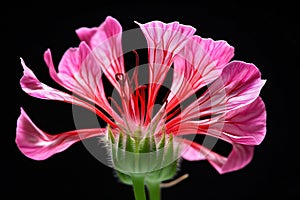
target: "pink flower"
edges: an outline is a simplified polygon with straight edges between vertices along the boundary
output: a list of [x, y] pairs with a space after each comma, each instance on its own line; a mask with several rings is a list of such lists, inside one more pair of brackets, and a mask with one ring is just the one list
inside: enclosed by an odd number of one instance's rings
[[[230, 61], [234, 55], [234, 49], [224, 41], [216, 41], [195, 35], [195, 28], [174, 22], [167, 24], [159, 21], [155, 21], [144, 24], [137, 23], [141, 29], [147, 41], [148, 47], [148, 65], [149, 69], [147, 85], [139, 85], [137, 69], [132, 77], [128, 77], [125, 71], [122, 44], [122, 28], [116, 19], [108, 16], [103, 24], [96, 28], [82, 28], [75, 30], [81, 41], [79, 47], [67, 49], [59, 64], [57, 73], [53, 63], [50, 50], [45, 51], [44, 58], [49, 70], [50, 75], [54, 81], [71, 92], [67, 93], [48, 86], [38, 80], [32, 71], [21, 61], [24, 70], [24, 74], [20, 82], [22, 89], [31, 96], [42, 99], [62, 101], [83, 107], [95, 113], [107, 123], [115, 135], [121, 133], [132, 134], [138, 130], [142, 133], [141, 138], [149, 131], [158, 138], [162, 132], [174, 135], [183, 150], [180, 155], [188, 161], [207, 160], [220, 174], [240, 169], [249, 163], [253, 156], [254, 146], [260, 144], [264, 138], [266, 131], [266, 113], [264, 104], [259, 94], [265, 82], [261, 77], [259, 70], [255, 65], [239, 61]], [[101, 128], [77, 130], [51, 135], [46, 133], [35, 126], [22, 108], [17, 122], [16, 139], [17, 145], [21, 152], [28, 157], [37, 160], [43, 160], [68, 148], [74, 143], [87, 138], [104, 135], [108, 132], [107, 128]], [[232, 145], [232, 149], [228, 157], [223, 156], [203, 145], [180, 137], [189, 134], [199, 134], [208, 135], [226, 141]], [[173, 74], [170, 92], [160, 109], [155, 113], [153, 108], [159, 91], [170, 69]], [[102, 79], [103, 73], [121, 96], [121, 105], [106, 96]], [[196, 92], [205, 86], [209, 87], [202, 95], [179, 112], [177, 107]]]

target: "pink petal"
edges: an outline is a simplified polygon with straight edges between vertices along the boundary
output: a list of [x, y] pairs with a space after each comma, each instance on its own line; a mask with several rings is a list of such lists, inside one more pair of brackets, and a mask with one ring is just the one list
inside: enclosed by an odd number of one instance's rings
[[[207, 91], [196, 101], [192, 103], [186, 108], [182, 112], [177, 118], [188, 120], [193, 120], [205, 116], [210, 116], [219, 115], [242, 107], [254, 101], [259, 95], [261, 89], [266, 81], [261, 79], [261, 75], [257, 67], [252, 64], [247, 63], [243, 62], [236, 61], [232, 62], [225, 67], [220, 77], [209, 86]], [[168, 123], [173, 123], [180, 120], [175, 118]]]
[[233, 142], [248, 145], [259, 145], [263, 140], [265, 136], [266, 132], [266, 111], [264, 103], [259, 96], [255, 101], [248, 105], [238, 109], [230, 111], [231, 112], [226, 113], [225, 117], [220, 119], [225, 121], [218, 122], [223, 124], [223, 134], [230, 138]]
[[[85, 63], [87, 59], [92, 61], [93, 65], [97, 65], [94, 57], [92, 57], [92, 53], [90, 49], [85, 42], [81, 42], [78, 48], [71, 48], [66, 51], [61, 60], [58, 67], [58, 72], [65, 75], [70, 76], [76, 75], [78, 74]], [[92, 70], [93, 69], [98, 67], [92, 66]], [[96, 72], [100, 71], [101, 74], [101, 70], [96, 70], [98, 71]]]
[[205, 39], [198, 36], [193, 36], [187, 43], [181, 52], [175, 57], [174, 64], [173, 83], [171, 87], [171, 93], [168, 98], [168, 102], [169, 102], [167, 110], [168, 111], [172, 110], [176, 105], [176, 103], [179, 103], [187, 98], [198, 90], [210, 83], [218, 77], [219, 77], [223, 69], [233, 56], [234, 54], [234, 48], [225, 41], [215, 41], [211, 39]]
[[265, 106], [263, 102], [259, 96], [255, 101], [250, 104], [238, 109], [230, 111], [224, 115], [219, 117], [213, 117], [210, 119], [194, 121], [188, 120], [186, 121], [182, 120], [181, 123], [171, 126], [167, 123], [166, 130], [178, 135], [195, 134], [200, 134], [207, 135], [224, 140], [231, 143], [237, 143], [247, 145], [259, 145], [265, 137], [266, 131], [266, 113]]
[[38, 160], [42, 160], [46, 159], [55, 154], [63, 151], [74, 143], [84, 139], [104, 134], [105, 129], [85, 129], [66, 132], [55, 135], [51, 135], [44, 132], [37, 127], [33, 123], [21, 107], [21, 114], [18, 119], [17, 123], [16, 136], [16, 143], [21, 152], [28, 157], [32, 159]]
[[24, 91], [30, 95], [34, 97], [42, 99], [55, 100], [61, 101], [69, 103], [76, 105], [81, 106], [90, 110], [100, 116], [101, 118], [114, 127], [116, 127], [115, 123], [113, 122], [98, 109], [94, 106], [73, 96], [61, 91], [55, 89], [44, 84], [39, 81], [31, 70], [27, 67], [22, 59], [21, 58], [21, 63], [23, 67], [24, 71], [24, 74], [20, 81], [21, 86]]
[[48, 86], [44, 84], [39, 81], [31, 70], [26, 66], [25, 62], [21, 59], [21, 63], [23, 67], [24, 72], [23, 76], [20, 81], [21, 86], [24, 91], [30, 95], [37, 98], [44, 99], [51, 99], [61, 101], [68, 101], [70, 102], [75, 98], [68, 94], [55, 89]]
[[254, 151], [254, 147], [252, 146], [248, 146], [244, 145], [234, 144], [231, 152], [227, 158], [216, 153], [199, 144], [186, 140], [184, 140], [183, 145], [184, 150], [181, 155], [184, 159], [192, 161], [207, 159], [214, 168], [221, 174], [222, 174], [238, 170], [244, 167], [248, 164], [249, 164], [252, 159]]
[[[180, 154], [185, 160], [192, 161], [206, 160], [206, 155], [207, 155], [209, 151], [205, 152], [205, 150], [209, 150], [208, 149], [204, 147], [202, 149], [200, 144], [187, 140], [182, 140], [178, 143], [180, 146], [180, 150], [181, 154]], [[199, 151], [202, 150], [204, 151]]]
[[219, 122], [219, 118], [215, 117], [217, 118], [202, 120], [185, 120], [183, 119], [177, 123], [173, 125], [174, 124], [167, 123], [166, 127], [166, 131], [175, 135], [181, 136], [182, 135], [193, 135], [198, 134], [207, 135], [230, 142], [231, 142], [230, 138], [222, 133], [223, 124]]
[[226, 102], [226, 109], [227, 111], [235, 109], [240, 108], [252, 102], [259, 96], [260, 92], [266, 81], [261, 79], [261, 74], [258, 68], [253, 64], [238, 61], [234, 61], [227, 65], [224, 69], [222, 73], [220, 78], [215, 81], [211, 86], [209, 86], [209, 96], [221, 94], [220, 93], [221, 90], [225, 92], [226, 96], [225, 97], [226, 101], [223, 101], [217, 97], [212, 99], [216, 101], [212, 103], [221, 103]]
[[54, 67], [50, 50], [47, 50], [44, 55], [44, 58], [48, 66], [50, 73], [51, 77], [58, 83], [62, 86], [88, 100], [94, 103], [106, 111], [110, 115], [115, 117], [117, 114], [113, 112], [113, 111], [107, 100], [104, 90], [102, 80], [102, 72], [98, 62], [93, 54], [85, 42], [81, 42], [79, 48], [70, 48], [63, 56], [60, 62], [58, 67], [59, 73], [57, 73]]
[[105, 40], [110, 37], [115, 35], [119, 35], [122, 31], [122, 28], [118, 21], [114, 18], [110, 16], [107, 16], [105, 20], [99, 27], [87, 28], [85, 27], [77, 29], [76, 32], [81, 41], [86, 41], [89, 46], [93, 49], [97, 47]]
[[248, 164], [249, 164], [253, 157], [254, 150], [254, 146], [242, 145], [234, 144], [231, 152], [224, 163], [222, 162], [218, 162], [221, 160], [217, 157], [215, 158], [213, 157], [208, 159], [208, 160], [220, 174], [222, 174], [234, 171], [241, 169], [247, 165]]
[[85, 41], [89, 46], [97, 57], [100, 66], [103, 71], [107, 77], [114, 87], [118, 89], [119, 87], [117, 80], [115, 79], [115, 75], [119, 73], [125, 74], [123, 59], [122, 40], [121, 42], [122, 32], [122, 28], [117, 20], [109, 16], [99, 27], [89, 28], [81, 28], [75, 31], [79, 37], [81, 41]]
[[[160, 86], [163, 82], [170, 67], [173, 61], [174, 56], [182, 49], [190, 37], [194, 34], [195, 30], [193, 27], [189, 26], [182, 25], [177, 22], [174, 22], [166, 24], [162, 22], [158, 21], [154, 21], [145, 24], [141, 24], [137, 23], [140, 27], [146, 38], [148, 45], [148, 54], [149, 76], [149, 83], [151, 83], [149, 87], [148, 102], [148, 110], [149, 112], [154, 104], [156, 95]], [[146, 115], [151, 117], [151, 114]]]

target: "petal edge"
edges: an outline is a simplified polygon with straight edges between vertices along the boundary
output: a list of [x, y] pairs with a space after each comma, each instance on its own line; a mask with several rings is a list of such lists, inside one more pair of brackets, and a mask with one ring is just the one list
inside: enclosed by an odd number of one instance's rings
[[26, 156], [32, 159], [37, 160], [44, 160], [50, 157], [55, 154], [63, 151], [69, 147], [73, 144], [83, 139], [100, 135], [104, 133], [105, 129], [90, 129], [76, 130], [62, 133], [55, 135], [51, 135], [44, 132], [37, 127], [30, 119], [24, 110], [21, 107], [21, 113], [17, 121], [16, 137], [15, 141], [20, 151]]

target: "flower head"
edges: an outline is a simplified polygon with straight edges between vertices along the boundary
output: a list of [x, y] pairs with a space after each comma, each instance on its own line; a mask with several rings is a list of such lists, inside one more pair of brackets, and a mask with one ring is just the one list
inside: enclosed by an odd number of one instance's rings
[[[254, 64], [247, 63], [240, 61], [231, 61], [234, 55], [234, 49], [226, 42], [203, 38], [194, 34], [196, 30], [192, 27], [180, 24], [178, 22], [166, 23], [155, 21], [144, 24], [137, 23], [146, 39], [148, 47], [148, 64], [146, 68], [142, 68], [137, 64], [130, 75], [125, 69], [122, 45], [122, 27], [115, 18], [109, 17], [98, 27], [92, 28], [82, 28], [75, 30], [81, 41], [79, 47], [67, 49], [58, 66], [58, 73], [53, 63], [50, 50], [45, 51], [44, 58], [49, 70], [50, 75], [55, 82], [67, 89], [70, 93], [64, 92], [46, 85], [38, 80], [32, 71], [21, 61], [24, 70], [24, 74], [20, 82], [23, 90], [30, 95], [37, 98], [61, 101], [85, 108], [93, 112], [107, 123], [108, 127], [76, 130], [53, 135], [46, 133], [34, 125], [23, 109], [17, 123], [16, 142], [21, 152], [30, 158], [37, 160], [43, 160], [70, 147], [74, 143], [92, 137], [101, 136], [112, 152], [113, 167], [123, 173], [132, 170], [140, 173], [141, 166], [148, 166], [147, 170], [154, 171], [174, 163], [180, 157], [190, 161], [201, 160], [207, 160], [220, 174], [240, 169], [251, 161], [253, 154], [254, 146], [260, 144], [264, 138], [266, 131], [266, 113], [264, 104], [259, 94], [265, 82], [261, 77], [259, 70]], [[226, 157], [215, 152], [210, 147], [188, 140], [185, 136], [198, 134], [207, 135], [224, 141], [232, 145], [231, 153]], [[117, 97], [108, 97], [104, 91], [103, 74], [115, 89]], [[171, 83], [164, 98], [158, 95], [170, 73], [172, 74]], [[136, 154], [148, 153], [148, 158], [141, 161], [141, 157], [136, 158]], [[151, 159], [156, 160], [154, 166], [142, 164]], [[128, 164], [128, 158], [130, 162], [139, 159], [134, 166]], [[204, 91], [199, 97], [194, 94], [200, 90]], [[165, 149], [164, 153], [157, 153], [159, 149]], [[160, 106], [156, 106], [159, 98]], [[129, 158], [130, 153], [135, 154]], [[141, 79], [147, 79], [146, 83]], [[165, 153], [172, 150], [172, 153]]]

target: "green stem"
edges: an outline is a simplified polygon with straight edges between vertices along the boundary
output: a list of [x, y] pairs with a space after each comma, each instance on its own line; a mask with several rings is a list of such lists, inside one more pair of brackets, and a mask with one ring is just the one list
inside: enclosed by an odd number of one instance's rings
[[141, 175], [134, 174], [131, 176], [133, 185], [135, 200], [146, 200], [145, 190], [144, 185], [144, 177], [145, 176]]
[[149, 196], [150, 200], [160, 200], [161, 198], [161, 193], [160, 182], [147, 182], [147, 186], [149, 194]]

